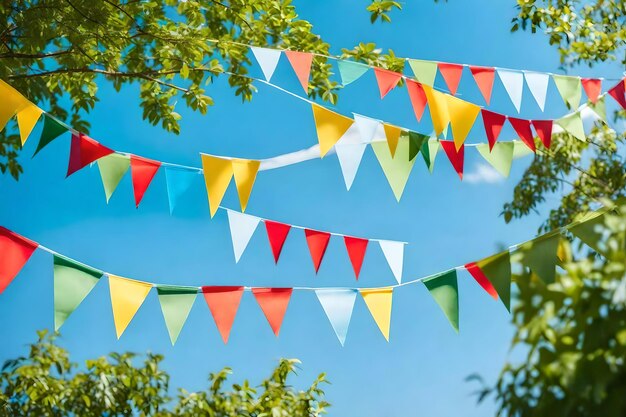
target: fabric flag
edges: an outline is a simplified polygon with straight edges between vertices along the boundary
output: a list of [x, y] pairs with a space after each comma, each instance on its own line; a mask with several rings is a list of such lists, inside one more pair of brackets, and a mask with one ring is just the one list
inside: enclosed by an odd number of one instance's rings
[[24, 96], [11, 86], [0, 79], [0, 97], [2, 97], [2, 101], [0, 103], [0, 131], [4, 128], [10, 119], [14, 116], [16, 112], [25, 107], [30, 103]]
[[[381, 121], [368, 117], [357, 114], [353, 114], [355, 123], [351, 127], [356, 125], [358, 131], [360, 135], [359, 143], [370, 143], [374, 141], [380, 137], [380, 139], [386, 139], [385, 133]], [[356, 138], [355, 141], [356, 144]]]
[[457, 150], [460, 149], [469, 133], [480, 111], [480, 107], [474, 104], [457, 98], [452, 96], [447, 96], [447, 105], [454, 142]]
[[383, 124], [383, 126], [387, 142], [392, 158], [394, 157], [398, 144], [400, 136], [402, 133], [402, 129], [396, 126], [388, 124]]
[[33, 156], [34, 156], [46, 146], [55, 139], [62, 134], [69, 130], [67, 126], [58, 122], [58, 121], [51, 117], [44, 114], [44, 123], [43, 127], [38, 144]]
[[602, 90], [602, 79], [583, 78], [581, 81], [582, 86], [590, 102], [596, 104]]
[[59, 255], [54, 255], [54, 300], [55, 322], [55, 331], [57, 331], [98, 282], [102, 276], [103, 272]]
[[206, 302], [210, 310], [225, 345], [228, 341], [229, 337], [240, 302], [245, 288], [241, 286], [202, 286], [202, 292]]
[[537, 104], [543, 113], [545, 108], [545, 104], [549, 82], [550, 76], [544, 73], [528, 72], [524, 72], [524, 77], [531, 93]]
[[15, 233], [5, 228], [0, 226], [0, 295], [17, 275], [32, 255], [37, 248], [38, 244]]
[[231, 210], [227, 210], [227, 214], [228, 218], [232, 241], [236, 264], [239, 261], [259, 223], [261, 219], [257, 217], [237, 212]]
[[258, 47], [250, 47], [255, 57], [261, 68], [267, 82], [269, 82], [276, 68], [281, 55], [281, 51], [274, 49]]
[[485, 109], [481, 109], [481, 113], [489, 145], [490, 151], [494, 147], [499, 135], [506, 120], [506, 116]]
[[381, 68], [375, 67], [374, 71], [378, 86], [381, 98], [382, 99], [393, 89], [395, 88], [402, 77], [402, 74]]
[[387, 288], [360, 289], [360, 292], [372, 316], [386, 340], [389, 341], [390, 327], [392, 307], [392, 298], [393, 288]]
[[491, 283], [496, 290], [501, 300], [509, 312], [510, 310], [511, 270], [509, 250], [506, 251], [496, 254], [477, 262], [476, 263], [481, 270]]
[[529, 120], [507, 117], [510, 123], [516, 132], [519, 138], [534, 152], [536, 152], [536, 146], [535, 148], [534, 138], [531, 127], [531, 123]]
[[441, 145], [453, 167], [459, 176], [461, 180], [463, 179], [464, 151], [464, 145], [462, 145], [460, 149], [457, 150], [454, 142], [450, 141], [445, 141], [440, 141]]
[[549, 284], [554, 282], [556, 274], [557, 252], [560, 240], [560, 233], [551, 233], [553, 234], [544, 235], [525, 243], [518, 248], [516, 252], [521, 254], [521, 263], [532, 270], [544, 283]]
[[198, 171], [187, 169], [167, 166], [169, 167], [165, 167], [165, 173], [170, 214], [172, 214], [178, 200], [190, 189], [194, 182], [198, 177]]
[[551, 144], [551, 140], [553, 124], [553, 120], [534, 120], [531, 122], [538, 136], [546, 148], [550, 148]]
[[357, 115], [355, 116], [356, 123], [351, 126], [337, 143], [335, 146], [335, 150], [339, 161], [345, 183], [348, 190], [350, 190], [361, 162], [364, 153], [367, 146], [367, 142], [363, 142], [361, 138], [361, 132], [359, 131]]
[[317, 273], [322, 261], [330, 239], [330, 233], [326, 232], [309, 229], [305, 229], [305, 234], [307, 243], [311, 256], [314, 266], [316, 274]]
[[66, 177], [68, 177], [77, 171], [97, 160], [114, 152], [113, 150], [102, 145], [93, 139], [81, 133], [72, 133], [70, 156]]
[[295, 51], [291, 51], [287, 50], [285, 54], [297, 76], [297, 77], [305, 92], [308, 94], [308, 87], [311, 68], [313, 58], [313, 54], [306, 52]]
[[407, 90], [410, 99], [415, 116], [418, 122], [420, 122], [424, 112], [427, 102], [427, 98], [423, 89], [421, 85], [413, 80], [407, 78], [406, 83]]
[[498, 293], [493, 285], [485, 275], [476, 262], [472, 262], [465, 265], [465, 268], [476, 281], [494, 300], [498, 300]]
[[277, 263], [281, 253], [284, 243], [291, 228], [291, 225], [281, 223], [268, 220], [264, 220], [269, 241], [276, 264]]
[[436, 135], [440, 135], [447, 127], [450, 121], [447, 105], [447, 95], [435, 90], [428, 86], [423, 85], [423, 89], [425, 93], [429, 105], [432, 122]]
[[395, 241], [379, 240], [378, 242], [388, 264], [398, 284], [400, 284], [402, 280], [404, 249], [405, 243]]
[[584, 127], [580, 112], [575, 112], [560, 118], [562, 119], [555, 120], [555, 123], [564, 129], [568, 133], [572, 135], [576, 138], [582, 141], [586, 141], [586, 136], [584, 131]]
[[493, 149], [490, 150], [488, 144], [480, 144], [476, 147], [480, 155], [495, 169], [504, 177], [508, 177], [510, 172], [513, 158], [514, 146], [513, 142], [499, 142], [494, 145]]
[[600, 243], [602, 240], [605, 228], [603, 226], [605, 219], [604, 214], [598, 215], [597, 211], [588, 214], [568, 228], [570, 232], [584, 243], [595, 251], [601, 254], [605, 252], [605, 248]]
[[157, 291], [158, 297], [168, 332], [172, 345], [175, 345], [178, 337], [188, 317], [197, 296], [198, 290], [196, 287], [175, 286], [163, 285], [157, 285]]
[[369, 240], [365, 239], [347, 236], [344, 236], [344, 242], [355, 274], [357, 281], [359, 276]]
[[431, 174], [433, 172], [435, 160], [440, 146], [439, 140], [430, 140], [425, 142], [422, 146], [421, 150], [422, 156]]
[[608, 94], [618, 102], [623, 109], [626, 109], [626, 78], [625, 78], [609, 90], [608, 89]]
[[319, 289], [314, 291], [327, 316], [342, 346], [344, 345], [352, 314], [354, 305], [356, 299], [357, 291], [352, 289]]
[[148, 187], [161, 165], [161, 162], [134, 155], [131, 155], [130, 160], [131, 174], [136, 207], [138, 207]]
[[321, 157], [324, 157], [329, 150], [336, 144], [354, 122], [352, 119], [331, 111], [319, 105], [312, 103], [312, 107], [320, 149]]
[[457, 275], [456, 268], [442, 274], [425, 279], [423, 282], [426, 287], [434, 299], [442, 310], [457, 333], [459, 332], [459, 309], [458, 290]]
[[495, 69], [490, 67], [470, 66], [470, 70], [478, 87], [486, 102], [489, 106], [495, 77]]
[[232, 168], [236, 187], [238, 194], [242, 212], [244, 213], [260, 166], [260, 161], [256, 160], [232, 159]]
[[577, 109], [579, 105], [582, 96], [581, 81], [579, 77], [559, 75], [554, 74], [553, 79], [558, 90], [567, 107], [571, 109]]
[[117, 338], [119, 339], [142, 304], [148, 295], [153, 285], [146, 282], [137, 281], [109, 274], [109, 283], [111, 302]]
[[518, 159], [533, 153], [528, 147], [527, 145], [520, 141], [513, 141], [514, 146], [513, 151], [513, 160]]
[[130, 158], [125, 155], [113, 153], [102, 158], [98, 159], [97, 163], [105, 192], [106, 202], [108, 203], [111, 197], [121, 180], [128, 170], [130, 166]]
[[594, 103], [590, 103], [588, 104], [588, 108], [592, 111], [605, 123], [607, 123], [607, 116], [606, 111], [605, 96], [602, 96], [598, 98], [598, 100]]
[[521, 107], [523, 90], [524, 80], [524, 76], [521, 72], [498, 69], [497, 71], [498, 75], [504, 86], [507, 93], [515, 107], [518, 113], [521, 111]]
[[40, 117], [43, 112], [40, 108], [35, 105], [29, 102], [24, 108], [18, 110], [17, 115], [18, 127], [19, 127], [21, 143], [23, 147], [33, 129]]
[[293, 291], [292, 288], [252, 288], [252, 292], [270, 325], [275, 335], [278, 336], [279, 334], [283, 319], [285, 314]]
[[415, 77], [420, 84], [425, 85], [432, 87], [434, 84], [437, 72], [438, 67], [436, 62], [413, 59], [408, 60], [409, 65], [415, 76]]
[[356, 62], [344, 60], [337, 60], [340, 75], [342, 80], [342, 85], [345, 86], [360, 78], [364, 73], [368, 71], [369, 67], [367, 65]]
[[201, 154], [202, 163], [210, 210], [211, 217], [213, 217], [217, 211], [233, 176], [233, 165], [230, 159], [220, 158], [205, 154]]
[[399, 140], [398, 146], [396, 150], [395, 156], [392, 157], [388, 145], [383, 142], [373, 142], [371, 145], [376, 157], [379, 162], [397, 200], [400, 201], [402, 195], [410, 174], [416, 160], [409, 161], [409, 142], [408, 138], [403, 136]]
[[415, 158], [422, 148], [427, 142], [429, 138], [428, 136], [412, 131], [408, 131], [409, 149], [409, 160], [413, 160]]
[[448, 87], [451, 94], [455, 96], [462, 76], [463, 66], [458, 64], [444, 63], [438, 63], [438, 68], [440, 72], [443, 77], [445, 82]]

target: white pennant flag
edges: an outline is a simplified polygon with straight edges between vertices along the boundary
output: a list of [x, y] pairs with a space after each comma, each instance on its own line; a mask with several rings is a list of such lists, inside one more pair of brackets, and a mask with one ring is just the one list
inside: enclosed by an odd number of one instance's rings
[[335, 151], [339, 160], [345, 183], [348, 190], [350, 189], [355, 177], [367, 145], [367, 143], [363, 143], [360, 132], [356, 123], [350, 126], [350, 127], [337, 143], [335, 146]]
[[256, 59], [259, 64], [266, 79], [269, 82], [276, 68], [281, 55], [281, 50], [257, 47], [250, 47]]
[[315, 291], [318, 298], [342, 346], [344, 345], [357, 293], [357, 291], [352, 289], [320, 289]]
[[229, 210], [227, 210], [228, 217], [234, 253], [236, 262], [238, 262], [240, 258], [247, 246], [260, 221], [260, 218], [253, 216]]
[[405, 243], [401, 242], [380, 240], [379, 243], [385, 257], [398, 283], [401, 283], [402, 276], [403, 264], [404, 247]]
[[382, 123], [378, 120], [356, 114], [353, 113], [355, 124], [353, 124], [357, 126], [360, 133], [361, 141], [363, 143], [370, 143], [378, 139], [386, 141], [386, 137]]
[[499, 69], [497, 69], [498, 74], [506, 90], [518, 113], [520, 112], [521, 108], [523, 87], [524, 81], [524, 77], [523, 73], [519, 72]]
[[530, 90], [532, 95], [537, 103], [542, 112], [544, 111], [547, 92], [549, 81], [550, 78], [548, 74], [532, 72], [524, 72], [524, 76], [527, 84]]

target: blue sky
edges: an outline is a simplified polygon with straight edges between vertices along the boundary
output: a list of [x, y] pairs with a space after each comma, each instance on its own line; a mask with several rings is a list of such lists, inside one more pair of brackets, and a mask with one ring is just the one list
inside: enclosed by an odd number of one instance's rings
[[[61, 342], [77, 361], [115, 351], [158, 352], [167, 356], [163, 366], [172, 374], [172, 386], [195, 390], [205, 387], [208, 373], [230, 365], [234, 370], [233, 382], [248, 378], [255, 384], [268, 374], [279, 357], [298, 358], [304, 363], [294, 384], [301, 388], [325, 371], [333, 385], [326, 386], [332, 416], [483, 416], [493, 414], [493, 404], [476, 405], [465, 377], [476, 371], [492, 382], [506, 359], [513, 330], [506, 308], [490, 299], [466, 273], [459, 276], [461, 304], [461, 333], [456, 335], [423, 285], [408, 286], [395, 291], [390, 344], [383, 339], [361, 298], [357, 300], [345, 347], [341, 347], [313, 292], [296, 292], [292, 298], [279, 338], [275, 338], [250, 292], [245, 294], [227, 346], [223, 344], [204, 301], [199, 297], [175, 347], [171, 347], [155, 292], [151, 293], [121, 339], [116, 341], [106, 280], [102, 280], [63, 326]], [[112, 273], [153, 282], [187, 285], [314, 286], [354, 286], [354, 276], [341, 240], [333, 237], [317, 277], [314, 273], [302, 230], [291, 231], [277, 267], [274, 263], [263, 228], [258, 228], [240, 262], [234, 263], [227, 220], [224, 211], [211, 220], [201, 176], [170, 217], [163, 169], [158, 173], [138, 210], [134, 208], [130, 176], [125, 177], [107, 206], [97, 168], [87, 168], [65, 180], [70, 137], [64, 136], [31, 160], [37, 140], [31, 139], [20, 159], [26, 171], [17, 183], [7, 176], [0, 177], [6, 203], [0, 206], [0, 224], [67, 255]], [[504, 244], [509, 245], [532, 238], [542, 218], [534, 215], [506, 226], [499, 214], [530, 159], [517, 160], [508, 181], [486, 182], [480, 173], [482, 161], [474, 150], [466, 150], [466, 173], [474, 173], [475, 182], [460, 182], [443, 154], [439, 155], [432, 176], [420, 160], [414, 168], [401, 203], [397, 203], [372, 151], [368, 148], [351, 191], [346, 191], [336, 156], [259, 174], [247, 211], [264, 218], [358, 236], [407, 241], [404, 280], [413, 279], [488, 255]], [[559, 72], [559, 55], [542, 34], [509, 33], [510, 19], [515, 15], [514, 2], [489, 0], [435, 4], [428, 1], [406, 3], [402, 12], [393, 14], [393, 24], [370, 25], [364, 2], [297, 0], [298, 11], [332, 47], [334, 54], [359, 42], [374, 42], [400, 56], [543, 71]], [[142, 121], [137, 87], [128, 87], [118, 94], [102, 81], [97, 109], [89, 115], [92, 137], [112, 148], [166, 161], [200, 167], [199, 151], [257, 159], [310, 147], [317, 141], [309, 105], [262, 84], [252, 103], [241, 104], [223, 78], [207, 89], [217, 104], [204, 116], [188, 111], [182, 103], [176, 109], [183, 116], [181, 133], [178, 137]], [[22, 354], [38, 329], [53, 327], [52, 257], [39, 250], [0, 299], [0, 361]], [[428, 133], [430, 123], [416, 124], [405, 90], [399, 88], [381, 101], [372, 71], [341, 91], [337, 112], [364, 114]], [[394, 279], [378, 247], [369, 247], [358, 284], [367, 287], [394, 284]], [[282, 58], [272, 81], [299, 94], [301, 88], [286, 59]], [[515, 110], [497, 80], [491, 108], [512, 115]], [[560, 116], [567, 111], [552, 83], [544, 117]], [[619, 77], [618, 64], [576, 69], [578, 75]], [[470, 75], [466, 70], [459, 90], [464, 98], [483, 103]], [[525, 117], [541, 116], [527, 88], [521, 113]], [[223, 203], [238, 208], [236, 192], [231, 185]], [[474, 131], [470, 142], [484, 141], [484, 137]], [[253, 75], [262, 77], [260, 68], [253, 68]]]

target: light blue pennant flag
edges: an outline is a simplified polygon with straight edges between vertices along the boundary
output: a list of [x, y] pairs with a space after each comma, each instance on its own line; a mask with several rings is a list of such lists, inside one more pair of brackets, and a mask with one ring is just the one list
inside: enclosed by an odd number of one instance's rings
[[344, 345], [357, 293], [357, 291], [352, 289], [318, 289], [315, 292], [334, 330], [342, 346]]

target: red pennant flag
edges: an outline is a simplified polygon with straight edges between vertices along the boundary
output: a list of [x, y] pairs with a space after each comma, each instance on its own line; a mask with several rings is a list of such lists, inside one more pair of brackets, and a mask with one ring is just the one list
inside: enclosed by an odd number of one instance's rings
[[626, 109], [626, 96], [625, 98], [626, 90], [626, 79], [623, 79], [616, 85], [608, 91], [609, 95], [615, 99], [619, 103], [623, 109]]
[[444, 79], [452, 95], [456, 95], [457, 90], [462, 74], [463, 66], [458, 64], [443, 63], [439, 63], [438, 68]]
[[531, 128], [531, 121], [527, 120], [510, 117], [508, 119], [515, 130], [520, 139], [534, 152], [536, 151], [534, 140]]
[[385, 97], [398, 83], [402, 77], [402, 74], [391, 71], [384, 69], [375, 67], [374, 70], [378, 85], [381, 99]]
[[161, 166], [161, 162], [152, 160], [134, 155], [131, 155], [130, 161], [132, 182], [136, 206], [137, 208], [144, 195], [144, 194], [156, 173]]
[[313, 58], [313, 54], [307, 52], [291, 51], [287, 50], [285, 53], [305, 92], [308, 93], [308, 86], [311, 69], [311, 66]]
[[292, 292], [292, 288], [252, 288], [252, 292], [276, 336], [278, 336], [282, 323]]
[[592, 103], [596, 103], [601, 92], [602, 79], [582, 78], [581, 82], [587, 96]]
[[495, 76], [495, 68], [474, 66], [469, 66], [470, 70], [480, 91], [482, 94], [487, 104], [489, 104], [494, 82]]
[[506, 116], [483, 109], [481, 111], [483, 122], [485, 127], [486, 135], [488, 139], [490, 150], [491, 151], [496, 142], [499, 135], [506, 120]]
[[66, 178], [91, 163], [101, 158], [114, 152], [113, 150], [108, 148], [91, 138], [81, 133], [72, 133], [71, 143], [70, 156]]
[[330, 237], [330, 233], [308, 229], [305, 229], [305, 234], [310, 253], [313, 261], [316, 273], [318, 272], [319, 268], [329, 242]]
[[344, 240], [351, 263], [357, 279], [358, 280], [362, 264], [365, 254], [369, 240], [365, 239], [347, 236], [344, 236]]
[[427, 98], [421, 84], [413, 80], [407, 79], [407, 89], [409, 96], [417, 121], [420, 122], [424, 112], [427, 102]]
[[550, 148], [551, 143], [551, 139], [553, 124], [553, 120], [533, 120], [532, 124], [539, 137], [546, 148]]
[[478, 265], [474, 262], [465, 265], [466, 270], [472, 275], [477, 282], [490, 296], [496, 300], [498, 299], [498, 295], [496, 290], [492, 284], [489, 280], [484, 274]]
[[282, 250], [283, 246], [291, 227], [290, 225], [272, 221], [268, 220], [264, 220], [268, 237], [274, 258], [276, 263], [277, 263]]
[[245, 288], [241, 286], [202, 286], [202, 292], [206, 302], [211, 312], [218, 329], [224, 342], [227, 343], [229, 338], [230, 332]]
[[0, 226], [0, 295], [4, 290], [9, 285], [29, 259], [38, 246], [38, 244], [15, 233], [5, 228]]
[[455, 145], [453, 141], [447, 141], [441, 140], [440, 143], [452, 165], [462, 181], [463, 176], [464, 154], [464, 144], [457, 150]]

